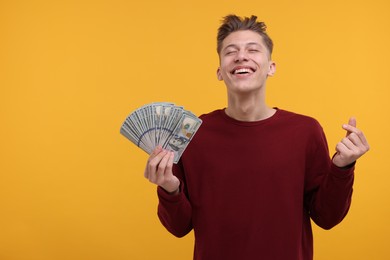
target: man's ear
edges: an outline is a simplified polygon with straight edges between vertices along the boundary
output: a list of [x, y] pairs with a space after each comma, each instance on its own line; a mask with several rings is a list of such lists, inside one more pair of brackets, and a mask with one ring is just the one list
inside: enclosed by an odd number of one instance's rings
[[223, 79], [220, 71], [220, 67], [218, 67], [217, 72], [217, 77], [219, 81], [222, 81]]
[[270, 61], [269, 70], [267, 75], [269, 76], [273, 76], [275, 74], [276, 70], [276, 63], [272, 61]]

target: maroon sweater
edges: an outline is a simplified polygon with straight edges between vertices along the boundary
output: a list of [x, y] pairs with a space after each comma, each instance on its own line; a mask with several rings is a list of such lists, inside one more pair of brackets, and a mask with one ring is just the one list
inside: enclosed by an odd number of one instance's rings
[[309, 260], [313, 258], [313, 244], [310, 218], [322, 228], [329, 229], [338, 224], [345, 216], [350, 206], [354, 173], [354, 166], [343, 170], [332, 164], [323, 130], [316, 120], [309, 117], [279, 110], [270, 118], [255, 122], [244, 122], [235, 120], [227, 116], [223, 110], [218, 110], [202, 116], [203, 123], [174, 169], [174, 173], [181, 181], [181, 191], [179, 195], [169, 195], [162, 188], [158, 188], [159, 203], [158, 215], [163, 225], [174, 235], [180, 237], [194, 230], [195, 240], [194, 259], [209, 260], [250, 260], [254, 259], [277, 260]]

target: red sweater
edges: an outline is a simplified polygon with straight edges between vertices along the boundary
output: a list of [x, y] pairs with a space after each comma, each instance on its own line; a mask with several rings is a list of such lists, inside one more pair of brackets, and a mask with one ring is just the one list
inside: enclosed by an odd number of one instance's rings
[[174, 173], [181, 181], [181, 191], [179, 195], [169, 195], [162, 188], [158, 188], [159, 203], [158, 215], [163, 225], [174, 235], [180, 237], [194, 230], [195, 238], [194, 260], [250, 260], [254, 259], [277, 260], [311, 260], [313, 256], [312, 232], [310, 218], [322, 228], [329, 229], [338, 224], [345, 216], [350, 206], [354, 173], [354, 167], [344, 170], [332, 164], [323, 130], [316, 120], [309, 117], [279, 110], [270, 118], [255, 122], [244, 122], [235, 120], [227, 116], [223, 109], [201, 116], [203, 123], [174, 169]]

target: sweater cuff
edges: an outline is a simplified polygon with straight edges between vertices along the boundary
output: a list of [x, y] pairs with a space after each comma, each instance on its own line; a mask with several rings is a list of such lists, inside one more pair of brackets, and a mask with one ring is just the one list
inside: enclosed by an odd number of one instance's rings
[[182, 182], [180, 182], [179, 191], [179, 193], [173, 195], [169, 193], [161, 187], [159, 186], [158, 185], [157, 190], [158, 197], [161, 201], [162, 200], [170, 202], [179, 202], [181, 199], [183, 192], [183, 186]]
[[332, 161], [331, 166], [331, 171], [335, 177], [342, 178], [348, 178], [352, 175], [354, 174], [355, 164], [357, 162], [354, 162], [351, 164], [344, 167], [340, 167], [336, 166]]

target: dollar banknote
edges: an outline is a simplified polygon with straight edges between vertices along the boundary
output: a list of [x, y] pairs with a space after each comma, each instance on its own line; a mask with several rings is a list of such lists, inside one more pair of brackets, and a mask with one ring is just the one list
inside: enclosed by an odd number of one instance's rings
[[188, 145], [202, 123], [202, 120], [192, 113], [181, 106], [178, 106], [172, 103], [162, 102], [155, 102], [143, 106], [130, 113], [123, 123], [120, 129], [121, 134], [144, 151], [149, 154], [158, 146], [160, 146], [164, 149], [174, 152], [174, 163], [177, 163]]

